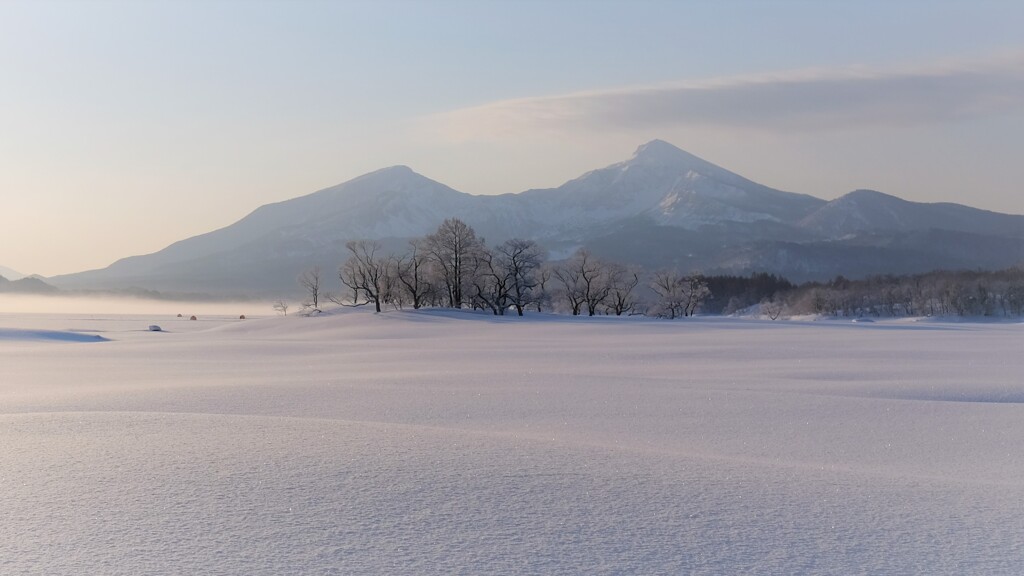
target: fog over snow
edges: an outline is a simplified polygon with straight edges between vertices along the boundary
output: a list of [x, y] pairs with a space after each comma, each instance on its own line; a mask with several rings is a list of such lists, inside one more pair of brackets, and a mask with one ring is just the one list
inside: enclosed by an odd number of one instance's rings
[[198, 301], [103, 295], [65, 294], [43, 295], [5, 293], [0, 295], [0, 315], [4, 313], [94, 315], [157, 314], [165, 317], [180, 314], [184, 316], [211, 314], [224, 316], [229, 315], [236, 317], [240, 315], [263, 315], [271, 313], [272, 305], [269, 301], [261, 300], [237, 301]]
[[[0, 489], [0, 572], [12, 574], [775, 574], [814, 573], [1017, 574], [1024, 563], [1024, 395], [1021, 324], [770, 322], [716, 318], [677, 322], [644, 319], [552, 317], [502, 318], [439, 311], [370, 313], [360, 308], [313, 318], [206, 316], [191, 321], [166, 314], [0, 314]], [[38, 339], [29, 330], [69, 336]], [[80, 341], [72, 335], [98, 336], [109, 341]]]

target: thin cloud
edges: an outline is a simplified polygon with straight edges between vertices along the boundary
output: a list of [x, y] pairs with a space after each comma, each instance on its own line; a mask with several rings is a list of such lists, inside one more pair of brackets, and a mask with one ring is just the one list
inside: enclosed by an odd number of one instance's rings
[[765, 131], [826, 131], [878, 126], [915, 126], [1024, 111], [1024, 53], [981, 61], [964, 61], [911, 69], [886, 70], [862, 68], [831, 70], [808, 70], [624, 88], [501, 101], [435, 115], [427, 119], [428, 126], [453, 140], [487, 140], [511, 135], [594, 130], [641, 130], [669, 126], [741, 129]]

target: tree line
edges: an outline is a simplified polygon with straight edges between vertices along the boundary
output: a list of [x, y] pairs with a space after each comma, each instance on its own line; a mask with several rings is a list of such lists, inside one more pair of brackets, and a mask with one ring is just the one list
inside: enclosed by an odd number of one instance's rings
[[[303, 308], [316, 310], [324, 300], [347, 306], [372, 305], [379, 312], [385, 307], [404, 308], [443, 307], [487, 310], [497, 316], [512, 313], [522, 316], [528, 311], [568, 313], [574, 315], [613, 315], [652, 314], [673, 317], [694, 315], [710, 293], [700, 275], [687, 276], [667, 271], [656, 272], [648, 288], [660, 296], [655, 303], [641, 297], [643, 276], [640, 269], [598, 258], [583, 248], [560, 262], [549, 262], [547, 251], [533, 240], [515, 238], [490, 246], [467, 223], [455, 218], [444, 221], [433, 234], [411, 240], [403, 254], [385, 252], [381, 244], [373, 240], [354, 240], [346, 243], [348, 257], [337, 273], [343, 291], [332, 293], [326, 289], [327, 280], [318, 266], [305, 271], [298, 280], [306, 295]], [[280, 300], [275, 306], [278, 311], [287, 313], [287, 304]]]
[[[306, 295], [302, 308], [317, 311], [324, 300], [345, 306], [373, 305], [375, 309], [436, 307], [484, 309], [498, 316], [513, 312], [522, 317], [527, 311], [568, 313], [574, 315], [644, 315], [671, 318], [687, 317], [698, 313], [725, 314], [757, 312], [774, 319], [784, 315], [812, 314], [842, 316], [959, 315], [1024, 315], [1024, 271], [1016, 269], [999, 272], [940, 272], [911, 276], [882, 276], [856, 281], [839, 277], [829, 282], [797, 285], [770, 273], [755, 273], [748, 276], [688, 274], [666, 268], [649, 273], [638, 268], [602, 259], [582, 248], [561, 261], [549, 261], [547, 251], [533, 241], [516, 237], [490, 247], [468, 224], [456, 218], [448, 218], [432, 234], [411, 240], [403, 253], [388, 252], [375, 240], [352, 240], [345, 245], [349, 255], [336, 274], [343, 290], [329, 293], [326, 279], [317, 266], [304, 272], [298, 280]], [[287, 303], [278, 300], [274, 308], [287, 314]]]
[[850, 280], [841, 276], [824, 283], [811, 282], [775, 296], [770, 304], [790, 315], [806, 314], [827, 315], [838, 317], [871, 317], [966, 316], [1015, 318], [1024, 316], [1024, 267], [1017, 267], [996, 271], [938, 271], [904, 276], [882, 275], [859, 280]]

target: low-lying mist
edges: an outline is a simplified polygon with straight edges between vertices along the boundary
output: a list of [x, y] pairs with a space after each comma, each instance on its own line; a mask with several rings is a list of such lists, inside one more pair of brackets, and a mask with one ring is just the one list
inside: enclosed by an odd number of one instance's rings
[[274, 314], [271, 302], [258, 300], [242, 301], [187, 301], [151, 299], [123, 296], [82, 296], [60, 295], [47, 296], [18, 294], [0, 294], [0, 313], [59, 314], [147, 314], [175, 316], [179, 314], [187, 317], [193, 315], [239, 316], [264, 316]]

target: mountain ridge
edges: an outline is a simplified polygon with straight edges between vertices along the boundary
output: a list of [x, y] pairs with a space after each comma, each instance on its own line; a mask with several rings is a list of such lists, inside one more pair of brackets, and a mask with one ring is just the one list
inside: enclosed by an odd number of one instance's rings
[[805, 218], [802, 225], [819, 231], [841, 236], [849, 233], [899, 229], [904, 230], [918, 230], [936, 228], [975, 233], [992, 233], [1005, 236], [1024, 236], [1021, 226], [1021, 217], [974, 208], [954, 203], [927, 203], [908, 201], [892, 195], [868, 189], [855, 190], [827, 203], [814, 213]]

